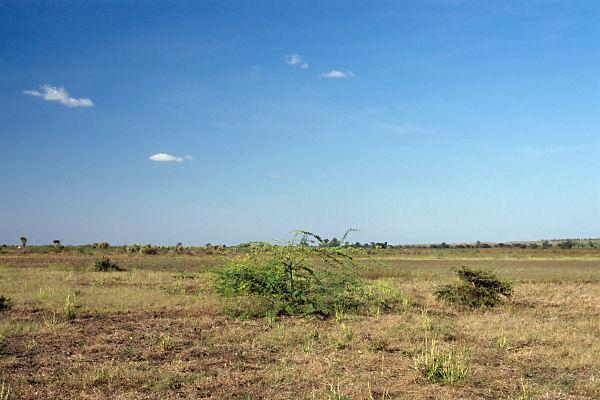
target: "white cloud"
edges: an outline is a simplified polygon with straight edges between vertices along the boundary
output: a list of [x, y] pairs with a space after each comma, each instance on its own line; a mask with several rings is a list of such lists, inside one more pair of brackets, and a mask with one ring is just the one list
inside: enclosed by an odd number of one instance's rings
[[258, 72], [262, 70], [262, 68], [260, 66], [256, 65], [251, 65], [250, 68], [251, 72], [252, 71]]
[[271, 174], [270, 173], [269, 178], [273, 179], [277, 179], [281, 178], [281, 175], [279, 174]]
[[151, 155], [149, 158], [150, 160], [158, 162], [184, 162], [182, 161], [192, 160], [192, 157], [188, 155], [182, 156], [177, 156], [166, 153], [156, 153], [158, 154]]
[[40, 86], [40, 91], [36, 90], [26, 90], [22, 92], [23, 94], [42, 98], [47, 101], [55, 101], [60, 103], [69, 107], [89, 107], [93, 106], [92, 100], [88, 98], [75, 98], [71, 97], [64, 87], [55, 87], [46, 83], [45, 85]]
[[305, 69], [309, 69], [309, 65], [306, 61], [305, 63], [303, 58], [300, 54], [294, 53], [286, 55], [284, 62], [292, 66], [297, 66], [300, 68]]
[[350, 71], [330, 70], [332, 71], [325, 72], [320, 74], [319, 77], [330, 78], [340, 79], [341, 78], [347, 78], [354, 77], [354, 72]]

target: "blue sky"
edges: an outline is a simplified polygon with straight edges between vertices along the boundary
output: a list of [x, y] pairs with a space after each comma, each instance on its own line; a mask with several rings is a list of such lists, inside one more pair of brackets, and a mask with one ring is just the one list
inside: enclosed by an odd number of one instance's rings
[[543, 1], [261, 2], [5, 1], [0, 3], [0, 243], [16, 243], [22, 234], [38, 245], [60, 238], [65, 243], [95, 242], [176, 244], [233, 243], [256, 240], [285, 240], [292, 229], [307, 229], [329, 236], [341, 235], [349, 226], [361, 229], [350, 239], [396, 243], [517, 240], [600, 236], [600, 1]]

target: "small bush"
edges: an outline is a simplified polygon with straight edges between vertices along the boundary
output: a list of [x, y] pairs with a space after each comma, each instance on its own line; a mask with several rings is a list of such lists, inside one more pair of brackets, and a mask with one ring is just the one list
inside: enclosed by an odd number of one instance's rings
[[112, 261], [107, 257], [102, 257], [94, 262], [93, 270], [97, 272], [120, 271], [124, 271], [126, 270], [116, 263]]
[[372, 352], [381, 351], [387, 351], [389, 348], [389, 343], [387, 340], [380, 338], [374, 338], [369, 340], [367, 344], [367, 348]]
[[8, 309], [12, 306], [10, 299], [2, 295], [0, 295], [0, 311]]
[[139, 253], [141, 249], [141, 245], [137, 243], [134, 244], [126, 246], [126, 248], [127, 252], [132, 253]]
[[360, 304], [360, 296], [361, 282], [355, 277], [348, 274], [336, 273], [327, 270], [319, 271], [300, 271], [290, 274], [288, 267], [282, 260], [275, 259], [268, 261], [260, 261], [248, 259], [240, 261], [234, 260], [222, 271], [218, 272], [218, 290], [225, 295], [248, 295], [258, 297], [268, 301], [268, 307], [278, 315], [308, 315], [313, 314], [325, 316], [335, 315], [336, 310], [345, 310], [356, 309]]
[[485, 307], [493, 307], [500, 303], [503, 298], [511, 298], [513, 291], [511, 283], [499, 280], [496, 275], [492, 272], [469, 268], [464, 266], [454, 270], [458, 275], [460, 282], [439, 286], [435, 292], [436, 297], [450, 304], [472, 308]]
[[146, 255], [154, 255], [158, 254], [158, 248], [149, 244], [147, 244], [140, 248], [140, 253]]
[[265, 311], [264, 306], [274, 315], [310, 315], [333, 316], [337, 311], [355, 310], [365, 302], [367, 298], [363, 292], [363, 284], [353, 269], [353, 263], [351, 253], [355, 250], [338, 248], [314, 246], [302, 246], [293, 243], [285, 246], [250, 246], [250, 254], [242, 260], [233, 260], [223, 269], [217, 272], [217, 289], [225, 296], [242, 296], [253, 300], [260, 299], [261, 311]]

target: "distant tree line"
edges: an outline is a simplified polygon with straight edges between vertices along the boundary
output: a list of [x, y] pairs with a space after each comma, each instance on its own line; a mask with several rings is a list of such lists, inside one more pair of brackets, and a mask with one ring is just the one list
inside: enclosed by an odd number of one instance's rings
[[[386, 242], [362, 242], [357, 241], [353, 243], [346, 240], [348, 231], [341, 239], [334, 237], [330, 239], [319, 237], [318, 241], [308, 239], [307, 235], [301, 236], [294, 242], [298, 245], [303, 246], [359, 248], [370, 250], [393, 249], [488, 249], [492, 248], [499, 249], [548, 249], [555, 248], [563, 250], [574, 249], [600, 249], [600, 238], [578, 239], [557, 239], [534, 241], [488, 242], [477, 241], [472, 243], [449, 243], [445, 242], [428, 244], [399, 244], [393, 245]], [[19, 248], [32, 250], [37, 249], [42, 251], [46, 248], [56, 251], [62, 251], [68, 249], [72, 251], [87, 252], [94, 250], [110, 250], [119, 252], [149, 254], [157, 254], [172, 251], [183, 253], [194, 251], [201, 251], [209, 253], [242, 250], [247, 248], [260, 246], [265, 247], [278, 246], [268, 242], [250, 242], [229, 246], [222, 244], [215, 244], [207, 243], [203, 246], [185, 246], [180, 242], [173, 246], [156, 246], [149, 244], [112, 245], [107, 242], [99, 242], [82, 245], [64, 246], [61, 240], [53, 240], [51, 244], [44, 246], [29, 246], [26, 237], [22, 236], [20, 240], [21, 244]], [[18, 247], [12, 245], [2, 244], [1, 248]]]

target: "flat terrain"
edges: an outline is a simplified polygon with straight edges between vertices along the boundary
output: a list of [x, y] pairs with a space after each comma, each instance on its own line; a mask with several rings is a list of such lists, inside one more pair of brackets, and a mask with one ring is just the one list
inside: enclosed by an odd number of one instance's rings
[[[135, 255], [115, 253], [111, 250], [91, 254], [66, 251], [38, 253], [13, 249], [0, 252], [0, 294], [11, 298], [14, 307], [0, 313], [0, 382], [11, 388], [15, 399], [169, 399], [173, 398], [254, 399], [600, 399], [600, 252], [588, 251], [497, 250], [379, 251], [372, 255], [386, 264], [366, 269], [363, 274], [373, 290], [398, 290], [410, 299], [410, 306], [388, 313], [375, 311], [360, 315], [342, 314], [330, 319], [297, 317], [236, 319], [227, 315], [226, 302], [214, 291], [212, 270], [236, 254], [218, 253]], [[501, 278], [513, 281], [515, 291], [513, 299], [494, 309], [470, 311], [451, 308], [436, 300], [432, 293], [437, 285], [455, 280], [451, 266], [476, 266], [496, 271]], [[435, 334], [440, 349], [461, 350], [467, 357], [468, 375], [465, 381], [454, 385], [427, 382], [414, 368], [414, 355], [423, 348], [425, 340]], [[105, 254], [128, 269], [124, 272], [92, 272], [93, 261]], [[76, 306], [76, 318], [67, 322], [62, 316], [68, 296]]]

